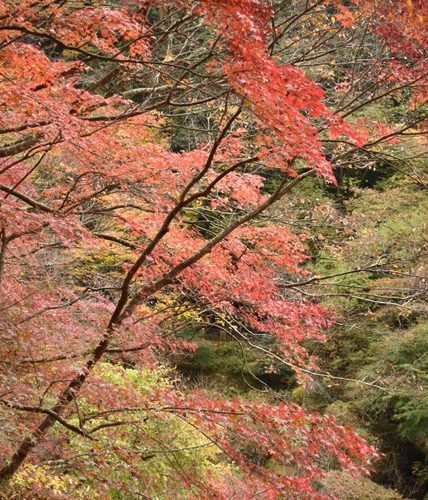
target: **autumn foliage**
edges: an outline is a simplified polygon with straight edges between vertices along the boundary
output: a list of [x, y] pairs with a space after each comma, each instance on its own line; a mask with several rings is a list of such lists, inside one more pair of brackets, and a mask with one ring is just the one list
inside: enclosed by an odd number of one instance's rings
[[[335, 313], [293, 293], [288, 285], [310, 279], [303, 266], [307, 259], [304, 238], [268, 216], [269, 208], [312, 175], [335, 184], [334, 166], [373, 142], [399, 138], [402, 131], [349, 119], [367, 100], [384, 98], [400, 86], [412, 94], [412, 107], [426, 103], [426, 34], [421, 27], [428, 20], [427, 3], [419, 1], [356, 0], [352, 2], [275, 2], [243, 0], [77, 2], [0, 0], [0, 265], [1, 439], [1, 481], [11, 481], [27, 467], [45, 468], [59, 458], [78, 470], [70, 440], [86, 443], [93, 455], [82, 459], [82, 478], [91, 469], [91, 478], [107, 484], [107, 491], [127, 492], [123, 498], [151, 491], [150, 478], [141, 471], [141, 456], [128, 449], [148, 442], [147, 426], [175, 419], [216, 445], [231, 468], [212, 475], [173, 463], [165, 487], [174, 499], [174, 484], [183, 483], [188, 494], [208, 498], [325, 498], [317, 483], [327, 465], [364, 473], [377, 454], [356, 433], [337, 424], [332, 417], [306, 413], [295, 404], [216, 399], [173, 383], [142, 390], [135, 380], [166, 361], [168, 355], [196, 348], [182, 333], [187, 327], [203, 328], [210, 321], [240, 342], [264, 348], [259, 339], [273, 340], [265, 354], [268, 360], [283, 360], [307, 383], [317, 368], [307, 346], [325, 339]], [[376, 74], [376, 93], [358, 90], [356, 67], [349, 69], [337, 101], [303, 65], [317, 49], [302, 50], [294, 61], [281, 58], [285, 38], [302, 30], [305, 11], [315, 12], [319, 29], [362, 34], [361, 26], [386, 47], [389, 62], [370, 60]], [[132, 481], [114, 475], [115, 459], [125, 467]], [[157, 430], [157, 448], [168, 449], [168, 435]]]

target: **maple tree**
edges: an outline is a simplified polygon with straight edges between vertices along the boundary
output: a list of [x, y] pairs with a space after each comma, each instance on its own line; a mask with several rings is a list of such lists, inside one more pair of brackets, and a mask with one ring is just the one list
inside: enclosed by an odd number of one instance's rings
[[[261, 216], [307, 178], [316, 175], [335, 184], [334, 170], [358, 155], [368, 155], [377, 144], [398, 140], [427, 120], [419, 110], [427, 101], [426, 35], [420, 28], [428, 17], [426, 2], [373, 0], [300, 2], [230, 1], [162, 1], [91, 2], [90, 6], [48, 0], [0, 1], [1, 87], [0, 206], [1, 240], [0, 254], [2, 389], [2, 420], [7, 421], [2, 439], [0, 479], [8, 482], [27, 459], [36, 463], [61, 453], [70, 441], [69, 431], [83, 441], [114, 441], [115, 451], [137, 479], [141, 476], [136, 457], [127, 451], [131, 427], [143, 442], [148, 419], [178, 418], [213, 442], [238, 467], [239, 472], [195, 479], [195, 487], [220, 497], [263, 495], [268, 498], [297, 494], [302, 498], [324, 497], [315, 487], [329, 456], [346, 469], [363, 471], [377, 455], [356, 433], [337, 424], [331, 417], [308, 414], [295, 405], [211, 400], [201, 392], [188, 393], [168, 384], [144, 392], [127, 371], [119, 383], [110, 373], [122, 365], [143, 378], [147, 367], [157, 367], [158, 354], [196, 348], [179, 334], [190, 324], [204, 326], [207, 316], [236, 339], [263, 350], [257, 339], [268, 336], [275, 340], [275, 350], [264, 350], [267, 357], [282, 360], [302, 378], [316, 374], [316, 365], [307, 348], [307, 341], [323, 341], [334, 313], [292, 294], [292, 286], [309, 278], [302, 264], [307, 260], [303, 239], [284, 226]], [[414, 117], [400, 129], [352, 118], [366, 105], [403, 91], [411, 93]], [[329, 92], [327, 76], [315, 68], [330, 52], [341, 53], [340, 36], [358, 39], [337, 93]], [[290, 474], [251, 460], [250, 447], [269, 460], [294, 467]], [[360, 59], [363, 50], [370, 52], [379, 40], [385, 45], [381, 55]], [[176, 466], [174, 474], [192, 488], [187, 473]], [[309, 29], [301, 43], [301, 29]], [[117, 479], [116, 488], [127, 488]]]

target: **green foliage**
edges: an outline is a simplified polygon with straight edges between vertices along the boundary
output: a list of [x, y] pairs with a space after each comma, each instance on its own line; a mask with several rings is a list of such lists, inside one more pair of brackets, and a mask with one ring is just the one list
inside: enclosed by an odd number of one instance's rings
[[120, 274], [125, 264], [129, 261], [126, 252], [116, 252], [112, 249], [104, 251], [96, 251], [80, 256], [78, 252], [72, 265], [70, 266], [69, 273], [70, 278], [76, 280], [80, 283], [85, 284], [91, 281], [91, 277], [95, 276], [100, 277], [111, 278], [111, 276], [116, 276]]
[[403, 498], [400, 494], [393, 490], [382, 487], [369, 479], [364, 477], [353, 477], [348, 473], [334, 471], [327, 473], [322, 483], [323, 489], [331, 495], [342, 500], [399, 500]]
[[[327, 343], [316, 350], [324, 371], [346, 378], [371, 382], [385, 390], [358, 383], [321, 379], [309, 388], [299, 387], [293, 390], [292, 399], [308, 408], [331, 413], [342, 423], [354, 425], [372, 443], [376, 444], [385, 455], [376, 467], [376, 481], [399, 488], [407, 497], [422, 498], [428, 482], [428, 311], [426, 306], [427, 228], [428, 199], [422, 182], [427, 168], [426, 160], [398, 161], [405, 154], [409, 155], [410, 145], [405, 150], [395, 146], [388, 149], [396, 156], [393, 165], [378, 163], [379, 172], [371, 189], [367, 189], [355, 173], [349, 180], [350, 191], [343, 197], [344, 179], [338, 191], [328, 189], [322, 197], [316, 189], [313, 196], [323, 201], [324, 213], [318, 216], [313, 206], [310, 193], [305, 193], [310, 207], [305, 215], [302, 202], [299, 209], [306, 218], [322, 223], [312, 229], [309, 242], [312, 257], [309, 267], [316, 276], [331, 277], [304, 289], [319, 297], [322, 304], [334, 306], [337, 322]], [[361, 484], [345, 489], [342, 484], [335, 492], [339, 498], [401, 498], [390, 491], [372, 489], [373, 483]], [[388, 110], [376, 105], [366, 113], [379, 113], [386, 123], [396, 123], [398, 110], [392, 103]], [[369, 266], [375, 266], [363, 272], [343, 274]], [[402, 170], [411, 167], [412, 179], [405, 175]]]
[[228, 390], [227, 394], [232, 397], [238, 393], [243, 394], [254, 389], [264, 389], [267, 383], [272, 388], [282, 389], [294, 386], [295, 378], [293, 373], [287, 366], [278, 366], [273, 369], [270, 363], [264, 359], [262, 354], [250, 349], [245, 345], [239, 345], [232, 340], [218, 341], [210, 341], [204, 340], [199, 346], [195, 353], [186, 355], [175, 360], [175, 364], [180, 371], [196, 380], [200, 377], [208, 376], [213, 382], [213, 387], [219, 384], [222, 388], [220, 393], [224, 396], [224, 384], [227, 380]]
[[[212, 479], [234, 469], [221, 461], [221, 450], [197, 430], [178, 415], [159, 410], [150, 412], [132, 411], [95, 419], [93, 426], [107, 424], [117, 420], [129, 422], [119, 426], [113, 435], [108, 427], [95, 433], [96, 441], [91, 441], [68, 430], [65, 456], [69, 459], [42, 465], [27, 465], [12, 481], [9, 488], [11, 497], [25, 498], [26, 491], [34, 493], [34, 485], [38, 485], [43, 498], [69, 497], [82, 500], [87, 498], [121, 500], [129, 499], [129, 491], [134, 491], [136, 497], [149, 493], [151, 498], [170, 498], [187, 499], [189, 480], [199, 482], [209, 474]], [[111, 391], [135, 391], [139, 398], [150, 399], [156, 392], [171, 389], [173, 372], [169, 367], [152, 370], [138, 371], [103, 362], [96, 370], [96, 376], [101, 378]], [[90, 406], [82, 399], [79, 404], [81, 414], [97, 414], [101, 409]], [[55, 426], [58, 436], [64, 436], [64, 428]], [[136, 466], [134, 458], [137, 454], [142, 457]], [[77, 418], [74, 423], [78, 426]]]
[[393, 420], [398, 422], [398, 431], [401, 436], [428, 452], [428, 323], [423, 323], [405, 331], [391, 331], [378, 341], [372, 343], [366, 354], [366, 365], [357, 374], [361, 379], [374, 372], [387, 388], [387, 392], [381, 394], [374, 389], [354, 389], [353, 396], [356, 402], [378, 419], [382, 415], [388, 417], [392, 415]]

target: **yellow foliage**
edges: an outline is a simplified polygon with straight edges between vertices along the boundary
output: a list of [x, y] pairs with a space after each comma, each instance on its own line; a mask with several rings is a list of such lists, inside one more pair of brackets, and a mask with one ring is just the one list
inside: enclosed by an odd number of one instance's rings
[[70, 476], [65, 476], [59, 477], [52, 473], [52, 469], [42, 466], [30, 464], [26, 464], [13, 478], [10, 483], [11, 493], [18, 495], [24, 495], [25, 490], [31, 490], [33, 486], [37, 486], [39, 488], [41, 486], [55, 495], [60, 495], [65, 493], [71, 487], [71, 480]]

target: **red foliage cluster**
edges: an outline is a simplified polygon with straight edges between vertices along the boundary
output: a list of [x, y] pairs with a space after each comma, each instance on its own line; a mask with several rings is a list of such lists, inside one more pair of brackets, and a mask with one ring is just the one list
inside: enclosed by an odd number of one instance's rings
[[[172, 311], [151, 309], [150, 301], [162, 294], [176, 298], [192, 296], [214, 315], [232, 317], [254, 331], [278, 340], [280, 352], [296, 365], [305, 367], [310, 360], [303, 341], [324, 339], [332, 314], [314, 303], [293, 300], [280, 287], [278, 275], [305, 274], [299, 267], [306, 260], [302, 239], [278, 224], [249, 224], [313, 171], [334, 183], [333, 169], [325, 154], [322, 137], [343, 137], [357, 147], [368, 140], [326, 107], [324, 91], [296, 66], [278, 64], [271, 51], [273, 8], [262, 0], [146, 2], [117, 2], [117, 8], [106, 8], [101, 1], [90, 7], [69, 7], [65, 1], [0, 1], [0, 133], [8, 142], [0, 146], [0, 253], [2, 402], [11, 415], [0, 444], [3, 467], [0, 478], [8, 480], [33, 451], [40, 454], [52, 426], [73, 416], [82, 390], [103, 411], [104, 403], [96, 398], [107, 388], [98, 386], [91, 369], [103, 358], [120, 364], [125, 352], [137, 369], [155, 361], [159, 349], [174, 351], [194, 347], [164, 330]], [[356, 434], [337, 425], [331, 418], [307, 414], [297, 406], [208, 401], [198, 394], [183, 400], [174, 395], [161, 393], [150, 404], [153, 409], [167, 405], [173, 411], [187, 412], [193, 425], [207, 433], [240, 467], [246, 481], [231, 480], [214, 493], [227, 498], [228, 491], [246, 497], [263, 487], [267, 499], [298, 491], [299, 498], [316, 498], [314, 483], [321, 475], [320, 457], [325, 453], [335, 458], [340, 465], [353, 471], [377, 456]], [[426, 48], [426, 34], [415, 28], [427, 18], [425, 2], [396, 2], [392, 12], [385, 1], [354, 1], [366, 16], [376, 7], [377, 31], [415, 63], [394, 68], [395, 78], [418, 79], [425, 70], [421, 54]], [[150, 4], [156, 4], [169, 15], [177, 10], [190, 19], [203, 16], [209, 55], [218, 49], [223, 57], [207, 58], [201, 69], [157, 53], [157, 25], [146, 17]], [[202, 141], [185, 151], [173, 151], [167, 138], [168, 115], [172, 109], [208, 105], [227, 95], [234, 99], [214, 116], [215, 139]], [[127, 90], [144, 72], [158, 70], [162, 82], [171, 92], [164, 97], [135, 103], [126, 91], [97, 92], [109, 79], [121, 75], [120, 85]], [[245, 444], [283, 464], [292, 464], [296, 469], [293, 475], [275, 473], [251, 463], [241, 448]], [[190, 218], [204, 201], [220, 222], [216, 233], [208, 235]], [[272, 192], [266, 189], [264, 175], [245, 167], [255, 164], [280, 171], [282, 177]], [[213, 94], [204, 91], [188, 100], [203, 69], [203, 78], [223, 78]], [[120, 244], [108, 269], [89, 265]], [[116, 391], [107, 401], [111, 408], [129, 403], [127, 396]], [[353, 13], [339, 4], [343, 26], [353, 26]], [[96, 69], [108, 68], [100, 83]], [[146, 407], [148, 402], [133, 400], [132, 404]], [[182, 101], [175, 90], [184, 87]], [[421, 88], [417, 100], [427, 99]], [[242, 441], [235, 447], [235, 435]]]

